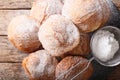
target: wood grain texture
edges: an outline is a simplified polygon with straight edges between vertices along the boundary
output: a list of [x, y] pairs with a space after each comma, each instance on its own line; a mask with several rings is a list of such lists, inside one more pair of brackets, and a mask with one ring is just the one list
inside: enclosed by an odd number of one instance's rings
[[3, 62], [1, 63], [6, 62], [4, 63], [9, 62], [22, 62], [23, 58], [27, 56], [29, 54], [26, 54], [17, 50], [12, 44], [8, 41], [7, 36], [0, 36], [0, 62]]
[[[11, 20], [16, 16], [25, 14], [29, 14], [29, 11], [31, 10], [0, 10], [0, 35], [7, 35], [7, 27]], [[120, 4], [120, 0], [113, 0], [114, 2]], [[6, 0], [5, 2], [7, 3]], [[14, 2], [14, 0], [12, 1]], [[3, 2], [5, 1], [1, 1]], [[9, 0], [8, 1], [9, 3]], [[10, 1], [11, 1], [12, 0], [10, 0]], [[16, 1], [18, 0], [15, 0]], [[19, 0], [18, 1], [19, 3]], [[25, 1], [26, 1], [27, 0], [25, 0]], [[3, 3], [3, 4], [4, 4], [5, 3]], [[119, 6], [120, 6], [120, 5], [119, 4]]]
[[25, 73], [21, 65], [21, 63], [0, 63], [0, 80], [29, 80], [29, 79]]
[[[24, 54], [24, 53], [19, 51], [8, 41], [7, 36], [0, 36], [0, 80], [29, 80], [23, 69], [21, 65], [21, 63], [24, 57], [25, 57], [29, 54]], [[29, 10], [25, 10], [31, 8], [31, 2], [34, 0], [0, 0], [0, 9], [4, 9], [2, 10], [0, 10], [0, 35], [7, 35], [7, 27], [11, 20], [16, 16], [23, 14], [29, 14]], [[120, 66], [119, 66], [114, 70], [116, 71], [114, 71], [109, 75], [107, 80], [120, 80]], [[113, 0], [113, 1], [117, 6], [118, 7], [120, 8], [120, 0]], [[7, 9], [9, 10], [4, 10]], [[20, 10], [17, 10], [18, 9]]]
[[15, 9], [23, 8], [21, 9], [27, 8], [31, 8], [32, 2], [34, 0], [0, 0], [0, 9], [10, 9], [17, 8]]
[[[0, 9], [10, 9], [17, 8], [15, 9], [19, 8], [17, 9], [22, 8], [24, 8], [22, 9], [27, 8], [31, 8], [32, 4], [32, 2], [35, 0], [0, 0]], [[111, 0], [119, 7], [120, 7], [120, 0]]]
[[19, 15], [29, 14], [29, 10], [0, 10], [0, 35], [7, 35], [7, 28], [11, 20], [15, 17]]

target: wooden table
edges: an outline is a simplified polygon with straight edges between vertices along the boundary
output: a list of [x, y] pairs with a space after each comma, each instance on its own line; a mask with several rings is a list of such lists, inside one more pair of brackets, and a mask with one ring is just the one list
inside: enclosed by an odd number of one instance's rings
[[[29, 14], [29, 13], [31, 6], [31, 2], [34, 0], [0, 0], [0, 80], [29, 80], [29, 79], [26, 75], [21, 65], [21, 63], [23, 59], [23, 58], [27, 56], [28, 55], [21, 52], [14, 48], [12, 44], [11, 45], [7, 38], [7, 27], [12, 18], [19, 15], [24, 14]], [[116, 67], [115, 71], [114, 71], [109, 75], [107, 80], [120, 80], [120, 66]], [[116, 4], [119, 8], [120, 6], [120, 0], [113, 0]]]

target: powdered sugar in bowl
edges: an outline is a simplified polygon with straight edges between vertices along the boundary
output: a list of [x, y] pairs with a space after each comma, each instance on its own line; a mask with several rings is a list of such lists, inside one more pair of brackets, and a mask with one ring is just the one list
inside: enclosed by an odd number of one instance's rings
[[96, 32], [94, 34], [91, 39], [91, 47], [92, 53], [95, 59], [96, 60], [101, 64], [105, 66], [109, 66], [110, 67], [115, 66], [119, 64], [120, 64], [120, 30], [118, 28], [111, 26], [106, 26], [102, 28]]

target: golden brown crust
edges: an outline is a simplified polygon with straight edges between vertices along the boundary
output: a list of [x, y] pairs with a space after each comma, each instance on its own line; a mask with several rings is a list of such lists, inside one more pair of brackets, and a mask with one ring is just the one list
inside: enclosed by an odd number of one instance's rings
[[70, 20], [65, 18], [64, 16], [58, 15], [53, 15], [49, 17], [41, 26], [39, 30], [38, 37], [39, 35], [39, 39], [43, 47], [53, 56], [58, 56], [62, 55], [67, 52], [71, 50], [77, 46], [79, 44], [80, 34], [77, 28]]
[[108, 20], [110, 16], [110, 4], [107, 2], [110, 0], [101, 0], [103, 1], [99, 0], [99, 2], [102, 8], [102, 11], [103, 17], [101, 26], [103, 26]]
[[90, 38], [88, 34], [81, 33], [80, 36], [80, 40], [78, 46], [76, 47], [71, 51], [65, 54], [75, 55], [78, 56], [76, 55], [81, 56], [79, 55], [84, 56], [85, 56], [89, 54], [90, 50]]
[[37, 36], [39, 28], [40, 27], [39, 22], [38, 22], [34, 19], [27, 15], [20, 15], [22, 16], [15, 17], [10, 23], [8, 27], [8, 38], [13, 45], [20, 50], [26, 52], [32, 52], [37, 50], [40, 46], [41, 45], [39, 40], [38, 38], [38, 34]]
[[[56, 76], [57, 80], [69, 80], [74, 76], [77, 74], [87, 66], [88, 62], [88, 60], [84, 58], [77, 56], [72, 57], [74, 56], [72, 56], [70, 56], [65, 58], [57, 65], [56, 70]], [[88, 68], [74, 80], [88, 80], [91, 76], [93, 72], [93, 68], [91, 64], [90, 64]], [[62, 74], [66, 71], [67, 71], [79, 62], [80, 61], [82, 62], [75, 68], [71, 70], [71, 71], [64, 75], [60, 76]]]
[[55, 78], [55, 69], [58, 62], [55, 57], [50, 56], [48, 52], [44, 50], [39, 50], [41, 51], [38, 51], [34, 53], [31, 54], [23, 60], [22, 65], [26, 73], [27, 73], [31, 80], [49, 80], [47, 79], [51, 80], [54, 80]]
[[25, 71], [28, 75], [31, 80], [32, 80], [32, 77], [29, 71], [26, 66], [26, 63], [28, 59], [28, 57], [27, 57], [23, 60], [22, 65]]
[[30, 12], [30, 16], [31, 16], [38, 20], [40, 23], [41, 24], [51, 15], [57, 14], [61, 14], [63, 5], [63, 2], [60, 0], [35, 0], [33, 3], [32, 8]]
[[91, 32], [97, 29], [107, 21], [110, 15], [110, 14], [109, 10], [110, 11], [108, 3], [107, 4], [105, 0], [65, 0], [65, 2], [62, 10], [62, 14], [66, 17], [72, 20], [77, 26], [81, 31], [86, 33]]

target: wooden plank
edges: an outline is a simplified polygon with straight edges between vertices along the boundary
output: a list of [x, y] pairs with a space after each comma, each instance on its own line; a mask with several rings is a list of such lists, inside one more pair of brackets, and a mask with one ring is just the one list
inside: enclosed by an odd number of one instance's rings
[[15, 17], [19, 15], [28, 14], [29, 14], [29, 10], [0, 10], [0, 35], [7, 35], [7, 27], [11, 20]]
[[15, 9], [22, 8], [31, 8], [32, 2], [34, 0], [0, 0], [0, 9], [10, 9], [17, 8]]
[[23, 58], [27, 56], [29, 54], [26, 54], [17, 50], [12, 44], [8, 41], [7, 36], [0, 36], [0, 62], [3, 62], [1, 63], [6, 62], [4, 63], [9, 62], [22, 62]]
[[[6, 9], [6, 8], [8, 9], [13, 8], [11, 9], [16, 8], [31, 8], [32, 2], [35, 0], [0, 0], [0, 8], [2, 9]], [[120, 7], [120, 0], [111, 0], [119, 7]]]
[[116, 3], [115, 4], [119, 9], [120, 7], [120, 0], [112, 0], [114, 2], [112, 3]]
[[[0, 80], [29, 80], [28, 76], [26, 74], [21, 65], [21, 63], [0, 63]], [[107, 75], [107, 79], [104, 80], [120, 80], [120, 73], [119, 69], [120, 71], [120, 66], [117, 67], [119, 68], [115, 68], [117, 69], [108, 76]]]
[[[7, 27], [10, 22], [12, 19], [13, 18], [16, 16], [24, 14], [29, 14], [29, 10], [0, 10], [0, 35], [7, 35]], [[114, 2], [119, 3], [120, 3], [120, 0], [114, 0]], [[8, 1], [9, 1], [10, 0], [8, 0]], [[119, 4], [119, 6], [120, 6], [120, 5]]]
[[21, 63], [0, 63], [0, 80], [29, 80], [29, 79], [25, 73], [21, 65]]
[[[2, 9], [6, 8], [4, 9], [8, 8], [6, 9], [13, 8], [31, 8], [32, 2], [35, 0], [0, 0], [0, 8]], [[119, 7], [120, 7], [120, 0], [111, 0]]]

